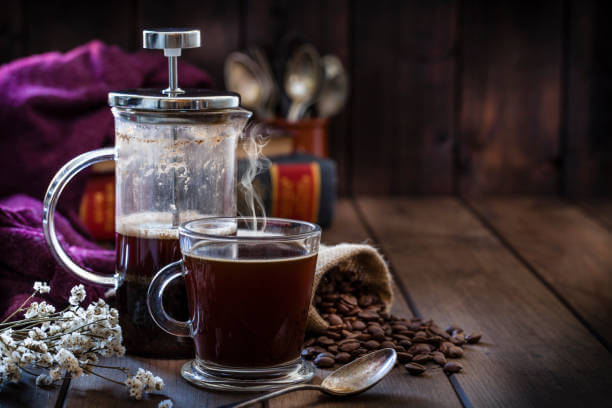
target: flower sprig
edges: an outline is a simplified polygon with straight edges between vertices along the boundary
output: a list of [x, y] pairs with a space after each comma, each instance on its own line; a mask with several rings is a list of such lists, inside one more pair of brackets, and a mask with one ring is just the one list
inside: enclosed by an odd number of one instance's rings
[[[83, 375], [94, 375], [126, 387], [131, 397], [140, 400], [145, 392], [162, 390], [164, 383], [162, 379], [141, 368], [132, 376], [128, 368], [103, 365], [99, 364], [100, 357], [124, 356], [125, 348], [122, 344], [122, 332], [119, 322], [119, 315], [116, 309], [110, 307], [104, 300], [100, 299], [92, 303], [86, 308], [80, 306], [87, 294], [83, 285], [74, 286], [70, 291], [69, 306], [57, 313], [55, 307], [43, 301], [39, 303], [31, 300], [38, 294], [48, 293], [51, 287], [45, 282], [35, 282], [32, 294], [12, 313], [0, 323], [0, 384], [8, 382], [19, 382], [22, 372], [37, 375], [32, 371], [47, 370], [48, 374], [39, 374], [36, 379], [37, 386], [51, 386], [68, 375], [75, 379]], [[98, 373], [101, 368], [119, 371], [126, 376], [123, 383]], [[10, 320], [19, 313], [25, 314], [22, 320]]]

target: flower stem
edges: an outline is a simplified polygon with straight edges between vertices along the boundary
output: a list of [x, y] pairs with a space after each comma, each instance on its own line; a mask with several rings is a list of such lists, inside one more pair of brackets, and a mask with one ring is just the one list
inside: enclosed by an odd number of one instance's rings
[[110, 381], [119, 385], [124, 386], [125, 384], [107, 377], [97, 373], [91, 370], [87, 369], [85, 369], [86, 372], [90, 374], [92, 374], [106, 380]]
[[37, 292], [38, 291], [34, 291], [15, 311], [8, 316], [1, 322], [0, 323], [5, 323], [9, 320], [15, 315], [19, 312], [21, 311], [25, 304], [31, 300], [35, 295]]

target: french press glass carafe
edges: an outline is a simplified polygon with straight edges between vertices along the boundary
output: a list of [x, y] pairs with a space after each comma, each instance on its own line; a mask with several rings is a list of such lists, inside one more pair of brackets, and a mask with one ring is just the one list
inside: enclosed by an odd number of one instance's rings
[[[252, 113], [239, 107], [239, 96], [233, 93], [204, 90], [183, 90], [178, 87], [177, 61], [182, 49], [200, 46], [200, 30], [147, 30], [143, 32], [144, 48], [163, 49], [169, 61], [169, 87], [165, 89], [137, 89], [109, 93], [109, 101], [115, 120], [115, 146], [85, 153], [68, 162], [53, 178], [46, 194], [43, 211], [44, 234], [51, 251], [59, 262], [84, 281], [116, 288], [116, 303], [119, 310], [125, 346], [129, 352], [142, 355], [176, 357], [192, 355], [193, 347], [187, 340], [168, 335], [151, 320], [146, 304], [146, 294], [151, 277], [164, 266], [180, 259], [177, 227], [181, 222], [208, 216], [231, 216], [236, 214], [235, 182], [236, 174], [235, 152], [237, 140]], [[71, 260], [61, 246], [56, 235], [53, 217], [60, 193], [75, 174], [89, 165], [105, 160], [116, 160], [116, 275], [106, 276], [84, 269]], [[165, 305], [168, 314], [183, 321], [187, 316], [184, 288], [177, 286]]]

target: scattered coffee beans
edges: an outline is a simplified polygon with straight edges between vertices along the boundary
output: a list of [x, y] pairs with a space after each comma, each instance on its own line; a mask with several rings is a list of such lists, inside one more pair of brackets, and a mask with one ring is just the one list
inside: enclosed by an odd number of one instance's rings
[[476, 332], [466, 335], [462, 328], [452, 325], [443, 329], [431, 320], [425, 321], [419, 318], [408, 319], [387, 313], [379, 296], [358, 280], [355, 273], [337, 270], [327, 274], [319, 285], [313, 303], [321, 315], [329, 324], [329, 328], [324, 335], [307, 338], [302, 353], [303, 357], [314, 362], [318, 368], [330, 368], [337, 364], [344, 364], [374, 350], [385, 348], [392, 348], [396, 350], [399, 364], [403, 364], [409, 374], [419, 375], [426, 371], [425, 364], [431, 361], [441, 367], [448, 374], [458, 373], [464, 368], [458, 362], [448, 362], [446, 358], [459, 358], [463, 356], [463, 345], [478, 343], [483, 335]]

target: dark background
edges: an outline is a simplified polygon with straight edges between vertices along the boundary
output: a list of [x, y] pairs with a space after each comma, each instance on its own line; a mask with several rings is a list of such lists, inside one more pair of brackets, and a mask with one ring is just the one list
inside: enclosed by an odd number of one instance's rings
[[403, 194], [459, 193], [464, 195], [526, 193], [559, 194], [570, 197], [588, 197], [612, 194], [612, 88], [612, 1], [392, 1], [386, 0], [370, 1], [206, 0], [158, 1], [137, 0], [71, 1], [8, 0], [0, 14], [0, 62], [39, 52], [69, 49], [95, 38], [135, 51], [141, 47], [141, 28], [172, 26], [202, 28], [204, 47], [184, 52], [184, 57], [209, 72], [221, 88], [223, 61], [229, 52], [257, 44], [272, 53], [284, 34], [293, 31], [312, 41], [322, 54], [336, 53], [348, 68], [352, 80], [351, 95], [346, 110], [332, 121], [330, 143], [331, 155], [339, 163], [340, 193]]

